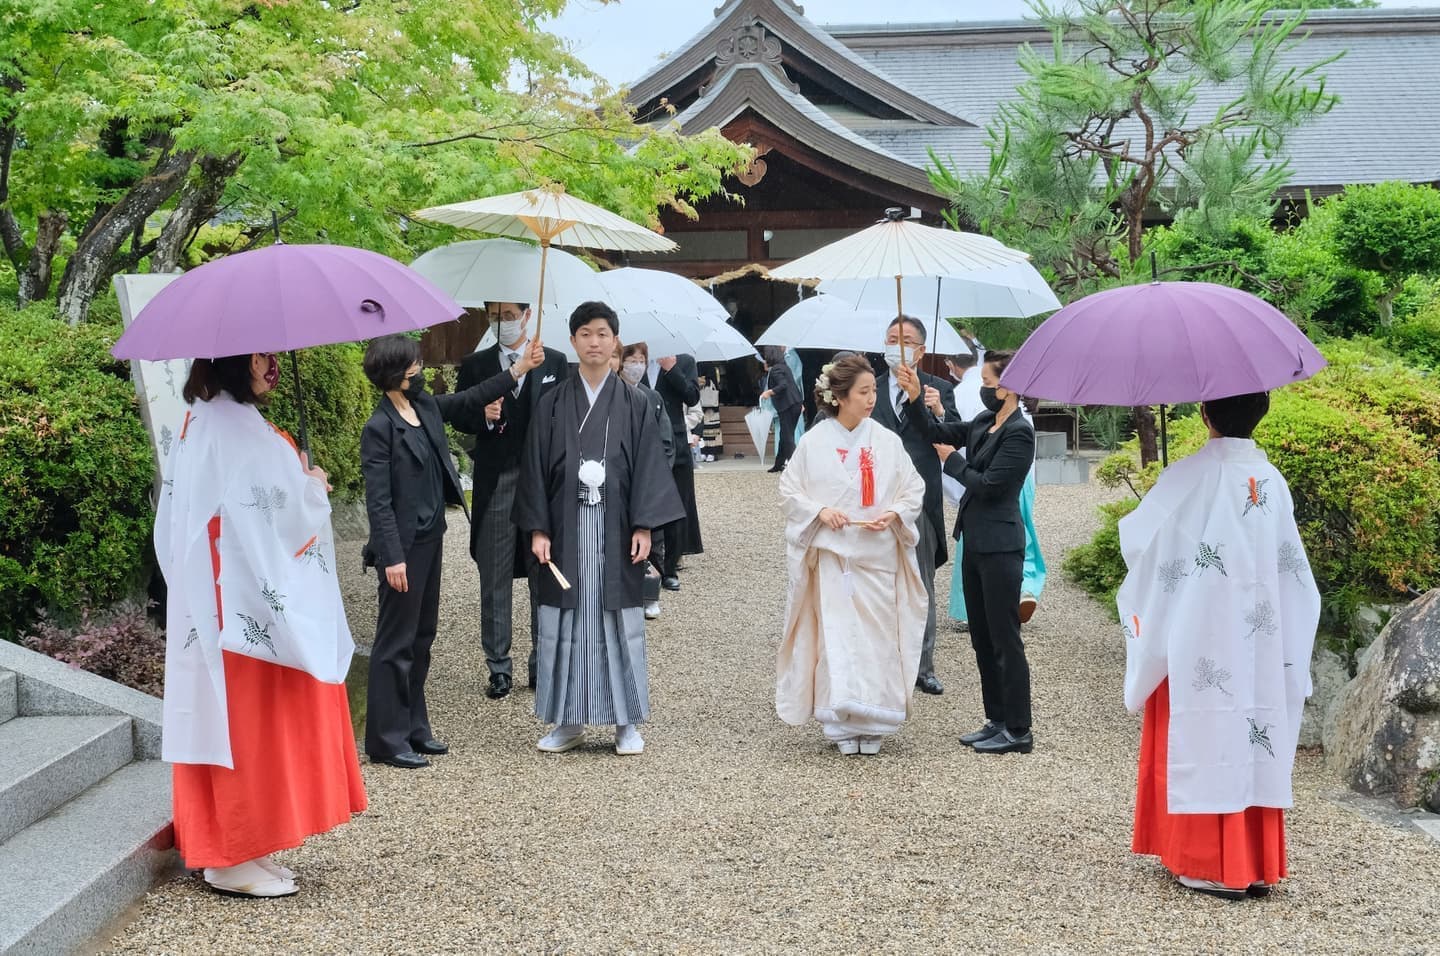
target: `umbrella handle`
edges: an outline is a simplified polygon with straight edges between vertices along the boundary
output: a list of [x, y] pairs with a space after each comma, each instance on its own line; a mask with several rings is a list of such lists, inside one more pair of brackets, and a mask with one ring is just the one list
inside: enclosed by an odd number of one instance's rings
[[300, 432], [299, 443], [299, 450], [309, 457], [311, 452], [308, 434], [308, 422], [306, 412], [297, 351], [291, 351], [292, 376], [294, 385]]
[[[896, 289], [897, 311], [897, 319], [901, 318], [904, 314], [903, 309], [901, 278], [900, 274], [895, 276]], [[905, 327], [902, 321], [897, 329], [900, 348], [900, 359], [902, 365], [906, 364], [905, 347]]]
[[532, 340], [543, 341], [541, 335], [543, 316], [543, 301], [545, 288], [546, 266], [550, 243], [548, 239], [541, 239], [541, 253], [540, 276], [538, 296], [535, 306], [536, 312], [536, 324]]

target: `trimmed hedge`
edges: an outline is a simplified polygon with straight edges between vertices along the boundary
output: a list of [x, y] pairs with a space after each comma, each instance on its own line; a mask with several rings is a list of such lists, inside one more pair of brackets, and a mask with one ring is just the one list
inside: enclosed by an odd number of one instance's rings
[[150, 497], [154, 475], [153, 461], [127, 366], [108, 355], [117, 330], [88, 324], [72, 328], [55, 317], [52, 305], [44, 302], [18, 312], [0, 305], [0, 638], [13, 639], [47, 609], [64, 621], [87, 607], [99, 607], [136, 594], [148, 578], [152, 513]]
[[[344, 344], [306, 349], [300, 352], [300, 369], [314, 463], [326, 471], [333, 489], [332, 500], [354, 499], [363, 495], [363, 481], [360, 462], [360, 439], [363, 428], [375, 406], [378, 396], [363, 373], [364, 344]], [[281, 371], [280, 382], [262, 413], [275, 425], [288, 431], [298, 444], [300, 437], [298, 411], [294, 399], [292, 355], [280, 355]]]

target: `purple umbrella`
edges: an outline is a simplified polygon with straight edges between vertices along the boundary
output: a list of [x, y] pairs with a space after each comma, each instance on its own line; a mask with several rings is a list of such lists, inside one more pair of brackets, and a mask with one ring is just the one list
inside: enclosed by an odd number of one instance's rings
[[111, 350], [115, 358], [157, 360], [181, 358], [214, 358], [255, 353], [291, 351], [303, 450], [308, 450], [308, 432], [295, 350], [319, 345], [354, 342], [398, 332], [416, 331], [457, 318], [464, 310], [428, 280], [395, 260], [366, 250], [337, 245], [291, 245], [278, 242], [273, 246], [220, 258], [187, 273], [166, 287], [142, 310]]
[[396, 332], [415, 331], [457, 318], [464, 310], [424, 277], [392, 259], [370, 251], [337, 245], [277, 245], [224, 257], [188, 272], [161, 291], [141, 312], [111, 350], [120, 359], [214, 358], [251, 353], [279, 352], [320, 345], [360, 341]]
[[1041, 324], [1018, 351], [1002, 377], [1002, 385], [1021, 394], [1071, 404], [1125, 406], [1178, 404], [1266, 391], [1311, 377], [1328, 364], [1312, 343], [1282, 312], [1250, 293], [1220, 285], [1195, 282], [1155, 282], [1098, 292], [1064, 307]]

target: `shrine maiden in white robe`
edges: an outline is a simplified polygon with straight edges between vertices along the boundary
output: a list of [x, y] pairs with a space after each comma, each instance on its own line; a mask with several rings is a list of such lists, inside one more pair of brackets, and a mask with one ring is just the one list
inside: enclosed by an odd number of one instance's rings
[[[305, 475], [294, 447], [252, 407], [223, 394], [212, 400], [195, 402], [170, 453], [154, 531], [155, 552], [168, 586], [166, 668], [161, 756], [168, 762], [234, 767], [230, 745], [223, 650], [300, 670], [325, 683], [343, 684], [354, 648], [339, 591], [328, 496], [323, 482]], [[212, 554], [211, 519], [218, 519], [219, 535]], [[218, 584], [213, 571], [216, 556], [220, 567]]]
[[[927, 612], [927, 593], [914, 555], [925, 486], [897, 435], [866, 418], [851, 432], [831, 417], [804, 434], [779, 483], [786, 528], [789, 593], [784, 636], [779, 652], [776, 703], [779, 718], [797, 727], [815, 716], [830, 739], [894, 734], [908, 714], [917, 674]], [[892, 510], [900, 519], [883, 532], [852, 525], [836, 532], [817, 520], [821, 510], [828, 507], [844, 513], [855, 523], [873, 520]], [[873, 476], [873, 504], [863, 504], [867, 473]]]
[[1136, 510], [1119, 523], [1120, 542], [1128, 573], [1118, 593], [1117, 605], [1127, 637], [1126, 707], [1137, 712], [1165, 678], [1169, 677], [1168, 808], [1171, 813], [1237, 813], [1249, 807], [1289, 808], [1293, 803], [1291, 778], [1304, 700], [1311, 694], [1310, 662], [1321, 602], [1297, 528], [1288, 485], [1253, 441], [1221, 437], [1167, 468]]

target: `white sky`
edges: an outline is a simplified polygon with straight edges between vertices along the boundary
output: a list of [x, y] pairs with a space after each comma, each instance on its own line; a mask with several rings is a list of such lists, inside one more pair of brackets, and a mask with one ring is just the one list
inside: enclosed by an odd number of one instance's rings
[[[596, 0], [570, 0], [564, 13], [544, 28], [571, 41], [577, 56], [614, 85], [620, 86], [641, 76], [665, 54], [673, 52], [712, 21], [714, 11], [724, 0], [618, 0], [609, 4]], [[1021, 19], [1030, 9], [1025, 0], [891, 0], [883, 3], [876, 0], [800, 0], [806, 17], [817, 24], [894, 22], [899, 23]], [[1381, 0], [1384, 7], [1430, 6], [1437, 3], [1418, 4], [1412, 0]]]

